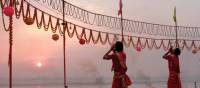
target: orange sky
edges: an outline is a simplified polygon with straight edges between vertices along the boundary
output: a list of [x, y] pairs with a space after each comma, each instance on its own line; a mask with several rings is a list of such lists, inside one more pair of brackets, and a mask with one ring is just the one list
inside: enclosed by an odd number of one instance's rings
[[[51, 39], [52, 33], [50, 31], [46, 32], [42, 29], [37, 29], [36, 25], [28, 26], [23, 23], [21, 19], [17, 21], [15, 18], [14, 23], [14, 35], [13, 56], [14, 72], [16, 73], [13, 77], [21, 77], [22, 73], [24, 77], [40, 77], [42, 76], [47, 77], [63, 77], [63, 72], [62, 42], [62, 38], [56, 42]], [[163, 1], [157, 0], [124, 0], [124, 13], [126, 18], [134, 19], [144, 21], [156, 23], [167, 24], [173, 24], [172, 18], [172, 10], [174, 5], [177, 5], [178, 22], [180, 25], [184, 25], [199, 26], [200, 20], [196, 18], [200, 18], [200, 12], [199, 12], [200, 6], [196, 3], [200, 3], [199, 1], [195, 0], [167, 0]], [[111, 77], [112, 73], [110, 72], [111, 62], [102, 60], [102, 55], [110, 48], [109, 44], [104, 46], [99, 44], [96, 45], [92, 44], [81, 46], [76, 38], [71, 39], [67, 38], [66, 51], [67, 49], [67, 70], [68, 76], [73, 77], [84, 77], [87, 73], [86, 77], [96, 76]], [[136, 77], [139, 75], [138, 71], [141, 70], [148, 76], [152, 78], [159, 77], [164, 78], [168, 76], [167, 63], [161, 57], [164, 52], [163, 50], [144, 50], [140, 53], [137, 52], [132, 48], [125, 49], [127, 54], [128, 64], [129, 69], [128, 72], [132, 77]], [[90, 0], [86, 1], [80, 0], [69, 0], [69, 1], [86, 9], [87, 9], [105, 14], [116, 16], [118, 3], [117, 0], [106, 0], [107, 2], [100, 0]], [[182, 75], [186, 78], [192, 76], [196, 76], [200, 77], [200, 71], [198, 67], [200, 66], [200, 54], [194, 55], [188, 51], [184, 51], [181, 57], [181, 67]], [[0, 77], [8, 77], [8, 69], [7, 65], [8, 53], [8, 32], [3, 31], [2, 21], [0, 21], [0, 69], [3, 71], [0, 71]], [[44, 65], [40, 68], [36, 68], [36, 63], [41, 60]], [[113, 2], [116, 4], [109, 4]]]

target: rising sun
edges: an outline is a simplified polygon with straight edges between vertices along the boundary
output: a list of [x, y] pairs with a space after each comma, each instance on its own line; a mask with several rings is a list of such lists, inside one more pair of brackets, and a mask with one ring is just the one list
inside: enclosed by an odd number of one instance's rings
[[37, 64], [37, 67], [42, 67], [42, 63], [41, 62], [37, 62], [36, 66]]

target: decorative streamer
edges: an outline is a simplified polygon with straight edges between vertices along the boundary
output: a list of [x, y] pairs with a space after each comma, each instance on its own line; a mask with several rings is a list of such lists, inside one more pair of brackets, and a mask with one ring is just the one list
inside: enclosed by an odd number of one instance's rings
[[[96, 13], [92, 12], [89, 11], [76, 6], [66, 1], [65, 2], [65, 15], [67, 16], [83, 22], [87, 24], [89, 24], [99, 26], [107, 27], [112, 30], [119, 30], [121, 29], [121, 18], [114, 17], [106, 15]], [[171, 37], [173, 38], [173, 35], [175, 38], [175, 30], [171, 30], [171, 29], [175, 29], [177, 27], [169, 25], [165, 25], [150, 23], [137, 21], [126, 19], [122, 19], [123, 20], [124, 30], [126, 32], [131, 32], [139, 34], [144, 34], [156, 36], [160, 36]], [[183, 33], [178, 35], [178, 37], [189, 38], [193, 39], [194, 38], [199, 38], [200, 36], [200, 32], [194, 30], [200, 30], [200, 27], [191, 27], [181, 26], [177, 26], [178, 33]], [[48, 5], [50, 9], [52, 9], [51, 8], [60, 13], [62, 13], [61, 8], [62, 5], [61, 0], [33, 0], [36, 2]], [[183, 36], [186, 35], [188, 36]]]
[[[9, 51], [8, 60], [9, 74], [9, 88], [12, 88], [13, 82], [12, 78], [13, 80], [12, 73], [13, 69], [12, 66], [13, 68], [12, 63], [12, 55], [13, 51], [12, 53], [13, 47], [13, 17], [14, 11], [13, 7], [15, 3], [15, 0], [8, 0], [10, 1], [6, 0], [5, 2], [2, 2], [2, 0], [1, 1], [1, 3], [2, 17], [4, 29], [5, 31], [9, 31]], [[4, 14], [9, 17], [9, 22], [8, 29], [6, 29], [5, 24], [4, 18]]]
[[[28, 18], [32, 18], [33, 22], [37, 25], [38, 29], [39, 29], [43, 28], [46, 32], [50, 29], [53, 33], [57, 33], [58, 32], [62, 37], [64, 32], [64, 31], [62, 27], [61, 28], [62, 19], [59, 18], [52, 15], [47, 12], [45, 12], [38, 8], [34, 6], [30, 3], [26, 1], [22, 0], [19, 6], [15, 5], [15, 15], [18, 20], [21, 16], [24, 21], [26, 21], [25, 18], [30, 17]], [[117, 40], [117, 38], [121, 37], [121, 34], [110, 33], [101, 31], [99, 31], [88, 28], [74, 24], [65, 20], [65, 23], [64, 28], [66, 31], [66, 35], [67, 35], [71, 38], [75, 36], [79, 39], [83, 38], [86, 42], [87, 44], [89, 43], [93, 43], [95, 44], [100, 43], [104, 45], [107, 43], [111, 45]], [[169, 49], [170, 47], [174, 45], [174, 43], [175, 39], [166, 38], [154, 37], [141, 37], [129, 35], [124, 35], [124, 41], [125, 47], [129, 47], [131, 46], [136, 49], [138, 45], [143, 49], [145, 48], [152, 49], [158, 49], [162, 48], [165, 50]], [[143, 25], [143, 30], [139, 30], [136, 28], [134, 28], [136, 32], [143, 32], [152, 34], [157, 35], [162, 35], [163, 32], [166, 35], [175, 36], [175, 33], [172, 33], [173, 26], [159, 26], [157, 23], [157, 26], [148, 24], [142, 23], [137, 22], [137, 25], [133, 24], [132, 27], [137, 27]], [[200, 40], [189, 39], [180, 37], [179, 40], [183, 42], [178, 42], [179, 46], [181, 46], [181, 49], [186, 49], [190, 50], [197, 47], [200, 47], [198, 42], [200, 41]], [[183, 31], [181, 27], [177, 27], [181, 35], [182, 31], [184, 33], [183, 35], [187, 34], [187, 33], [191, 34], [194, 32], [198, 31], [198, 27], [187, 27], [187, 29], [183, 29]], [[160, 28], [165, 29], [156, 34], [154, 31], [156, 30], [160, 30]], [[4, 7], [3, 3], [6, 3], [1, 0], [2, 8]], [[144, 29], [146, 29], [147, 28], [150, 27], [148, 31]], [[200, 35], [196, 33], [194, 37], [197, 35], [199, 36]], [[82, 30], [79, 34], [78, 30]], [[8, 31], [10, 30], [6, 30], [4, 31]], [[192, 29], [197, 28], [194, 30]], [[33, 14], [32, 16], [30, 15]], [[156, 28], [158, 29], [153, 29]], [[189, 32], [187, 31], [190, 30]], [[189, 36], [191, 35], [186, 35]]]

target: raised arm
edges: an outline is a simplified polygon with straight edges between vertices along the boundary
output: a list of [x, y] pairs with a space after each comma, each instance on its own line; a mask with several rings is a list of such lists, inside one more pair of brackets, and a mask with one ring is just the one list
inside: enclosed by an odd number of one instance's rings
[[164, 59], [167, 59], [168, 55], [172, 52], [172, 47], [167, 51], [169, 52], [166, 52], [163, 56]]
[[104, 60], [108, 60], [111, 59], [111, 55], [108, 55], [114, 50], [114, 46], [111, 46], [111, 48], [109, 50], [103, 57]]

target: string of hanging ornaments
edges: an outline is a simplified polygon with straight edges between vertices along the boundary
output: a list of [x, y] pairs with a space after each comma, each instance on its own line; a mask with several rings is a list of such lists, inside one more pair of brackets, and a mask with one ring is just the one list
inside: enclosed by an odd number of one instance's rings
[[[100, 31], [95, 30], [88, 28], [69, 22], [66, 20], [63, 28], [61, 27], [62, 25], [62, 19], [58, 17], [54, 16], [47, 12], [43, 11], [25, 0], [18, 0], [20, 1], [19, 5], [15, 4], [14, 6], [15, 16], [18, 20], [21, 16], [25, 24], [29, 25], [36, 24], [38, 28], [39, 29], [43, 28], [46, 31], [51, 30], [53, 34], [52, 37], [53, 40], [58, 40], [60, 36], [58, 35], [63, 36], [64, 31], [62, 30], [66, 30], [66, 34], [71, 38], [75, 36], [79, 41], [80, 44], [85, 44], [91, 43], [91, 42], [95, 44], [100, 43], [104, 45], [107, 43], [111, 45], [117, 40], [121, 37], [121, 34], [111, 33]], [[145, 48], [152, 49], [158, 49], [163, 48], [164, 50], [168, 50], [171, 46], [175, 46], [175, 39], [165, 39], [157, 38], [151, 37], [153, 38], [147, 37], [140, 37], [128, 35], [124, 35], [124, 40], [123, 42], [126, 48], [131, 46], [134, 48], [138, 51], [140, 51]], [[145, 29], [149, 27], [148, 32], [155, 34], [163, 33], [169, 36], [171, 36], [171, 34], [176, 35], [173, 33], [174, 29], [173, 31], [174, 26], [161, 25], [157, 24], [148, 24], [143, 22], [139, 22], [133, 21], [133, 22], [141, 26], [142, 28], [143, 29], [137, 28], [133, 28], [133, 30], [146, 30], [148, 29]], [[197, 49], [200, 47], [199, 44], [199, 40], [185, 39], [183, 38], [178, 40], [178, 45], [180, 49], [185, 49], [185, 48], [189, 50], [193, 49]], [[185, 34], [190, 33], [186, 36], [190, 36], [194, 37], [198, 35], [199, 37], [199, 28], [197, 27], [184, 27], [178, 26], [179, 37], [182, 35], [187, 35]], [[1, 7], [4, 8], [6, 2], [1, 1]], [[58, 1], [56, 0], [52, 0], [51, 3], [53, 3], [53, 1]], [[9, 31], [9, 30], [5, 28], [5, 31]], [[44, 2], [49, 0], [43, 0]], [[151, 27], [150, 27], [146, 25], [151, 25]], [[132, 21], [129, 20], [131, 23]], [[115, 19], [112, 17], [111, 17], [111, 18]], [[64, 10], [67, 11], [69, 10]], [[160, 33], [155, 33], [158, 32]]]
[[[9, 51], [8, 60], [9, 74], [9, 88], [12, 88], [12, 53], [13, 47], [12, 49], [13, 43], [13, 21], [14, 9], [13, 7], [15, 2], [14, 0], [6, 1], [3, 3], [2, 4], [2, 0], [1, 1], [1, 6], [2, 10], [0, 11], [2, 11], [3, 25], [5, 30], [9, 32]], [[9, 19], [9, 23], [8, 28], [5, 27], [4, 16], [4, 15], [8, 17]]]
[[[70, 3], [66, 1], [65, 2], [65, 15], [68, 17], [70, 17], [88, 24], [99, 26], [108, 27], [109, 29], [116, 30], [121, 30], [121, 18], [119, 18], [111, 16], [95, 13], [81, 8]], [[123, 19], [124, 31], [129, 32], [131, 32], [141, 34], [141, 33], [144, 34], [158, 36], [163, 36], [170, 37], [175, 36], [175, 30], [175, 26], [168, 25], [164, 25], [151, 23], [136, 21], [127, 19]], [[182, 38], [196, 38], [200, 37], [200, 27], [191, 27], [181, 26], [177, 26], [177, 29], [179, 34], [178, 36]], [[60, 13], [62, 13], [62, 0], [33, 0], [36, 2], [41, 3], [48, 6], [56, 11]]]

